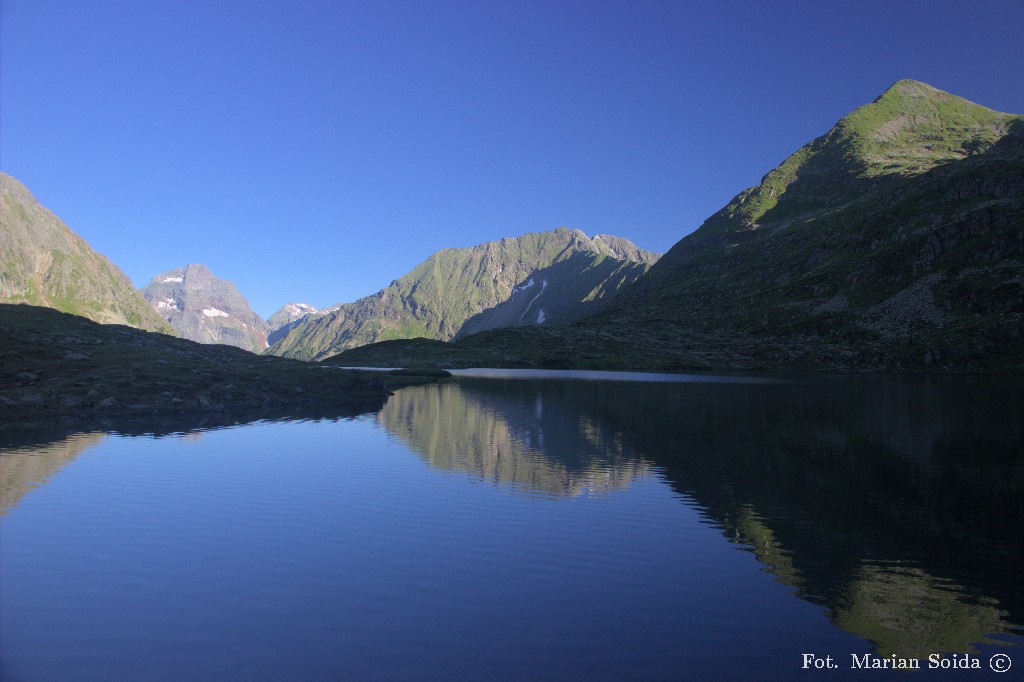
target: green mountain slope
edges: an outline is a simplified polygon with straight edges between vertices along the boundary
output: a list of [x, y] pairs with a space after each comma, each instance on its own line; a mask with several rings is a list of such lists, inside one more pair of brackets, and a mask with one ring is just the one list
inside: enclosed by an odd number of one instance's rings
[[396, 352], [410, 361], [476, 364], [697, 369], [862, 368], [877, 369], [1024, 370], [1024, 117], [996, 112], [915, 81], [898, 81], [877, 99], [841, 119], [830, 131], [798, 150], [752, 188], [742, 192], [692, 234], [682, 239], [640, 280], [599, 313], [566, 329], [499, 330], [469, 337], [449, 348], [421, 345], [416, 348], [360, 349], [343, 362], [386, 362]]
[[39, 204], [26, 187], [13, 177], [0, 172], [0, 303], [29, 303], [83, 316], [101, 323], [116, 323], [169, 334], [175, 333], [137, 291], [129, 279], [108, 259], [95, 251], [57, 217]]
[[[638, 326], [670, 333], [674, 330], [722, 344], [738, 356], [771, 363], [756, 347], [766, 344], [782, 354], [777, 364], [866, 365], [881, 367], [960, 366], [998, 362], [1001, 356], [1021, 357], [1019, 333], [1024, 300], [1024, 117], [998, 113], [914, 81], [899, 81], [874, 102], [851, 113], [825, 135], [800, 149], [753, 188], [739, 195], [694, 233], [674, 246], [635, 290], [630, 292], [597, 324], [614, 333]], [[669, 343], [669, 350], [685, 354], [687, 344]]]
[[[404, 276], [376, 294], [341, 306], [326, 315], [311, 318], [294, 329], [269, 349], [267, 353], [306, 360], [320, 360], [349, 348], [379, 341], [420, 337], [444, 340], [453, 338], [468, 319], [509, 299], [517, 286], [521, 286], [540, 270], [571, 259], [578, 254], [590, 254], [615, 261], [628, 259], [642, 263], [644, 271], [658, 256], [642, 250], [624, 239], [602, 236], [591, 239], [580, 231], [562, 227], [550, 232], [533, 233], [467, 248], [450, 248], [437, 252]], [[585, 260], [572, 260], [583, 269], [594, 262]], [[603, 290], [593, 298], [610, 300]], [[591, 290], [599, 288], [602, 284], [593, 280]], [[608, 268], [608, 275], [614, 275], [616, 268]]]

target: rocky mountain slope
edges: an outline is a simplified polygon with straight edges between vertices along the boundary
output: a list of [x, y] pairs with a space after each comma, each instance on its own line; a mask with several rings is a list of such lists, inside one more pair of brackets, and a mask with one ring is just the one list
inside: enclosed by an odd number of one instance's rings
[[29, 303], [83, 316], [101, 323], [120, 323], [147, 330], [173, 334], [173, 330], [147, 303], [124, 273], [108, 259], [94, 250], [50, 211], [41, 206], [24, 185], [9, 175], [0, 172], [0, 303]]
[[[646, 271], [658, 256], [640, 249], [625, 239], [600, 235], [590, 239], [582, 231], [562, 228], [549, 232], [533, 233], [467, 248], [442, 249], [379, 293], [339, 307], [331, 313], [305, 321], [269, 349], [268, 353], [306, 360], [320, 360], [348, 348], [389, 339], [427, 338], [445, 340], [455, 337], [469, 320], [507, 301], [506, 308], [489, 316], [477, 317], [470, 326], [478, 329], [511, 323], [527, 323], [569, 321], [610, 301], [622, 287]], [[544, 318], [540, 318], [541, 307], [534, 311], [521, 308], [521, 303], [544, 287], [545, 278], [551, 287], [544, 301]], [[578, 274], [582, 279], [573, 287], [568, 283]], [[558, 300], [559, 294], [576, 300]], [[577, 304], [580, 312], [572, 312]]]
[[159, 274], [140, 291], [153, 307], [183, 338], [202, 343], [217, 343], [235, 346], [256, 353], [262, 352], [267, 346], [268, 331], [267, 323], [255, 313], [233, 283], [218, 278], [204, 265], [193, 264]]
[[527, 280], [514, 287], [508, 299], [467, 319], [455, 336], [456, 339], [485, 330], [530, 325], [558, 325], [570, 323], [597, 312], [611, 301], [624, 287], [633, 282], [649, 270], [651, 263], [638, 260], [623, 260], [598, 253], [581, 251], [531, 274]]
[[874, 101], [841, 119], [830, 131], [796, 151], [756, 186], [742, 192], [692, 234], [682, 239], [640, 280], [599, 313], [568, 328], [493, 331], [467, 338], [449, 348], [426, 345], [354, 351], [343, 362], [390, 362], [397, 353], [414, 360], [477, 364], [712, 369], [743, 368], [836, 368], [1022, 371], [1024, 362], [1024, 116], [999, 113], [915, 81], [898, 81]]

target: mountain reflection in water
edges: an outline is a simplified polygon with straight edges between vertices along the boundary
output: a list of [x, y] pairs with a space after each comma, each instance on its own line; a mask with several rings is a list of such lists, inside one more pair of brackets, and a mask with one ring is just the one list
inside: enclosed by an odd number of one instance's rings
[[[562, 498], [602, 497], [610, 500], [643, 479], [664, 481], [678, 499], [739, 548], [753, 553], [765, 570], [807, 602], [823, 607], [834, 625], [874, 643], [876, 654], [925, 659], [934, 652], [970, 652], [1003, 641], [1019, 652], [1024, 638], [1024, 392], [1018, 380], [964, 377], [824, 377], [754, 381], [687, 378], [672, 382], [463, 377], [435, 384], [401, 389], [365, 424], [378, 434], [381, 428], [432, 467], [492, 484], [512, 494], [545, 499], [532, 509]], [[7, 521], [28, 491], [43, 485], [89, 447], [119, 442], [105, 431], [157, 439], [186, 437], [197, 425], [181, 420], [164, 423], [132, 422], [77, 435], [63, 431], [33, 440], [26, 431], [6, 429], [9, 444], [0, 450], [0, 496]], [[316, 509], [337, 509], [332, 534], [355, 513], [367, 514], [365, 522], [398, 523], [390, 508], [374, 509], [375, 486], [392, 474], [371, 458], [354, 457], [352, 470], [368, 477], [365, 491], [347, 478], [330, 479], [291, 500], [318, 500]], [[221, 469], [227, 480], [256, 485], [277, 466], [330, 465], [334, 456], [288, 448], [283, 456], [256, 448], [257, 433], [240, 428], [234, 436], [255, 447], [236, 460], [252, 470]], [[211, 515], [233, 495], [251, 494], [247, 488], [191, 499], [191, 469], [173, 466], [182, 491], [160, 494], [189, 498]], [[247, 414], [202, 423], [206, 429], [247, 423]], [[338, 539], [340, 556], [357, 556], [367, 548]], [[319, 427], [339, 415], [291, 415]], [[357, 492], [371, 508], [336, 506]], [[304, 547], [301, 532], [288, 530], [284, 546]], [[325, 570], [313, 554], [305, 569], [315, 577]], [[410, 521], [417, 531], [404, 540], [417, 548], [423, 528]], [[306, 519], [294, 529], [316, 528], [320, 518]], [[609, 538], [605, 553], [616, 553], [620, 538]], [[296, 513], [270, 516], [270, 528]], [[366, 542], [359, 523], [348, 533]], [[443, 524], [446, 511], [441, 504], [434, 521]], [[373, 536], [368, 548], [390, 547]], [[332, 543], [314, 538], [317, 553]], [[586, 570], [598, 576], [603, 567], [587, 565]], [[293, 575], [275, 573], [274, 585]], [[352, 429], [337, 429], [339, 439]]]
[[34, 445], [8, 450], [0, 450], [0, 517], [15, 506], [26, 493], [33, 488], [42, 485], [67, 464], [88, 448], [99, 443], [107, 436], [103, 433], [74, 434], [61, 441]]
[[634, 383], [629, 382], [462, 378], [442, 384], [404, 389], [389, 400], [377, 420], [435, 468], [466, 472], [524, 494], [566, 495], [619, 489], [655, 471], [730, 539], [754, 552], [767, 569], [804, 599], [827, 607], [833, 623], [875, 643], [879, 654], [926, 658], [932, 652], [964, 652], [1000, 633], [1020, 638], [1024, 621], [1024, 402], [1018, 382], [976, 378], [911, 378], [845, 377], [774, 382]]
[[604, 431], [600, 423], [577, 411], [571, 400], [549, 390], [493, 391], [494, 382], [462, 380], [420, 387], [413, 391], [401, 391], [391, 397], [378, 417], [379, 423], [435, 468], [470, 473], [484, 480], [507, 485], [513, 490], [524, 493], [556, 496], [600, 493], [622, 488], [651, 472], [649, 463], [624, 451], [621, 441], [612, 433]]

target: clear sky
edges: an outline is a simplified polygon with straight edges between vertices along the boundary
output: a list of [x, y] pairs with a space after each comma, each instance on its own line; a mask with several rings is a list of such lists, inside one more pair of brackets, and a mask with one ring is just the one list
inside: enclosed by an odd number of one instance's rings
[[800, 2], [490, 0], [444, 1], [1, 0], [0, 5], [0, 168], [25, 183], [40, 201], [142, 286], [161, 271], [199, 262], [235, 284], [264, 318], [289, 300], [328, 306], [375, 292], [440, 248], [466, 246], [562, 225], [628, 237], [644, 248], [663, 252], [803, 144], [901, 78], [913, 78], [998, 110], [1024, 114], [1024, 0]]

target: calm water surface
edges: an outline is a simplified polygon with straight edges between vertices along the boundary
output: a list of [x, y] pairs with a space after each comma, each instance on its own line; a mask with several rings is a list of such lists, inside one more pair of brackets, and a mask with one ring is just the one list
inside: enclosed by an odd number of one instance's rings
[[[1024, 663], [1024, 393], [1020, 380], [857, 377], [747, 380], [740, 377], [621, 380], [521, 374], [516, 377], [469, 376], [397, 392], [379, 413], [341, 420], [267, 422], [163, 437], [89, 433], [8, 448], [0, 453], [0, 676], [6, 680], [363, 679], [908, 679], [901, 672], [850, 670], [851, 655], [918, 658], [926, 669], [930, 653], [979, 661], [982, 670], [924, 670], [911, 679], [1019, 679]], [[802, 670], [804, 653], [833, 657], [837, 670]], [[1014, 669], [1002, 677], [988, 669], [992, 655], [1007, 655]]]

